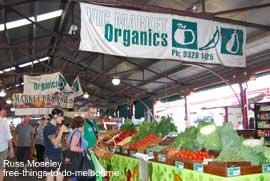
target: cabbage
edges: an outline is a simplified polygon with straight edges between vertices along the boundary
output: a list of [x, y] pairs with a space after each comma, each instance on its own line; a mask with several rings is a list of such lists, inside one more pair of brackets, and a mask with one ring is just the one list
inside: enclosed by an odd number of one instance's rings
[[243, 141], [243, 145], [250, 147], [252, 147], [263, 146], [264, 144], [264, 138], [263, 137], [260, 139], [247, 139]]
[[197, 141], [202, 145], [204, 149], [209, 150], [220, 150], [222, 149], [222, 145], [219, 130], [214, 123], [212, 123], [205, 126], [202, 126], [199, 130], [197, 137]]

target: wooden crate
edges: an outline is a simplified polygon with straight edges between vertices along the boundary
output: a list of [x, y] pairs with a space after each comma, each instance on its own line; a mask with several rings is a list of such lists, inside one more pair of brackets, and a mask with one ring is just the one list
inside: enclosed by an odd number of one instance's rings
[[158, 138], [152, 141], [147, 144], [145, 144], [138, 148], [136, 148], [131, 145], [130, 148], [130, 149], [134, 150], [138, 152], [140, 151], [144, 151], [152, 145], [157, 144], [159, 144], [162, 140], [161, 136], [160, 138], [159, 136]]
[[243, 162], [209, 162], [207, 166], [206, 164], [204, 167], [204, 172], [207, 173], [211, 174], [225, 177], [229, 177], [228, 173], [228, 169], [230, 168], [234, 168], [239, 167], [240, 169], [240, 175], [248, 175], [253, 174], [262, 173], [262, 165], [254, 166], [251, 165], [251, 162], [245, 161], [241, 161]]
[[164, 163], [168, 164], [168, 158], [170, 157], [168, 157], [166, 149], [163, 150], [159, 152], [153, 152], [154, 156], [154, 157], [153, 161], [156, 162], [160, 163]]
[[182, 158], [177, 157], [173, 156], [169, 156], [168, 159], [168, 164], [174, 166], [176, 165], [176, 162], [182, 162], [184, 164], [184, 168], [192, 170], [194, 169], [194, 164], [202, 164], [203, 161], [197, 160], [193, 160]]

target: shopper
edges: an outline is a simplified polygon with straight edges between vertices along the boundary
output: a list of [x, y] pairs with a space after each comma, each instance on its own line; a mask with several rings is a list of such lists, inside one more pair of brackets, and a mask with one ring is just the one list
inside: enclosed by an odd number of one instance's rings
[[12, 142], [12, 138], [10, 130], [7, 119], [6, 118], [7, 113], [5, 109], [1, 107], [0, 108], [0, 129], [1, 127], [0, 136], [0, 181], [3, 181], [4, 179], [4, 172], [3, 174], [4, 166], [4, 160], [6, 160], [8, 158], [13, 158], [14, 156], [13, 146]]
[[[60, 129], [57, 125], [57, 124], [61, 124], [63, 120], [63, 111], [59, 109], [53, 109], [50, 116], [51, 116], [51, 121], [45, 126], [44, 131], [44, 144], [45, 148], [44, 157], [45, 162], [52, 162], [57, 163], [57, 165], [61, 163], [62, 150], [61, 149], [61, 141], [63, 134], [67, 127], [65, 125], [61, 125]], [[56, 178], [57, 181], [61, 181], [63, 180], [63, 176], [61, 174], [58, 166], [52, 166], [53, 167], [46, 167], [47, 175], [46, 179], [47, 181], [51, 181], [55, 180], [53, 175], [57, 175]], [[56, 174], [51, 175], [51, 171], [55, 173]]]
[[[97, 108], [92, 106], [90, 106], [88, 110], [88, 119], [87, 117], [85, 122], [84, 129], [84, 136], [88, 143], [88, 149], [92, 150], [97, 142], [98, 138], [98, 133], [99, 129], [97, 123], [95, 119], [97, 111]], [[94, 164], [96, 171], [100, 171], [99, 169], [99, 165], [97, 164], [98, 160], [93, 152], [91, 150], [91, 158]], [[100, 176], [96, 176], [96, 181], [102, 181], [102, 177]]]
[[15, 146], [17, 147], [17, 151], [16, 155], [18, 163], [19, 162], [24, 162], [25, 168], [25, 170], [27, 166], [27, 162], [30, 158], [31, 145], [33, 138], [33, 129], [31, 125], [29, 124], [30, 118], [29, 116], [25, 116], [23, 119], [22, 123], [18, 124], [15, 130]]
[[[83, 118], [79, 117], [75, 117], [73, 121], [71, 126], [73, 130], [69, 135], [68, 139], [67, 140], [68, 149], [72, 152], [78, 152], [82, 154], [85, 149], [87, 149], [88, 144], [86, 140], [84, 139], [83, 134], [84, 122], [85, 122]], [[72, 181], [76, 181], [77, 180], [76, 177], [72, 177]], [[76, 162], [77, 161], [73, 158], [70, 159], [73, 160]], [[78, 161], [80, 160], [76, 160]]]
[[88, 110], [88, 119], [87, 117], [85, 122], [84, 129], [84, 136], [88, 143], [88, 148], [93, 148], [97, 141], [97, 138], [99, 129], [96, 121], [95, 118], [97, 111], [96, 107], [90, 106]]
[[42, 118], [39, 125], [36, 130], [35, 133], [35, 144], [37, 159], [38, 162], [43, 162], [44, 160], [44, 139], [43, 132], [45, 127], [47, 123], [45, 118]]

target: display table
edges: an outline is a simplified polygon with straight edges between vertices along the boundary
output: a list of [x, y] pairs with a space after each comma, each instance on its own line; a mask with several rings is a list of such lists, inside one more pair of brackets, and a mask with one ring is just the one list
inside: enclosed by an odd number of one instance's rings
[[134, 180], [138, 180], [139, 174], [139, 163], [140, 161], [138, 159], [120, 155], [116, 154], [109, 160], [100, 160], [101, 163], [107, 171], [118, 171], [119, 173], [119, 177], [110, 177], [109, 181], [124, 181], [128, 180], [128, 177], [132, 178]]
[[[156, 181], [160, 180], [165, 181], [193, 181], [270, 181], [270, 173], [253, 174], [251, 175], [232, 177], [223, 177], [192, 171], [193, 170], [183, 169], [179, 170], [179, 169], [173, 166], [168, 165], [154, 162], [149, 162], [149, 181]], [[107, 161], [103, 160], [101, 162], [106, 170], [119, 171], [119, 177], [111, 177], [109, 181], [117, 181], [128, 180], [128, 172], [129, 170], [132, 178], [138, 179], [139, 165], [139, 160], [137, 159], [115, 154], [111, 159]]]
[[[158, 180], [169, 181], [173, 181], [176, 175], [182, 179], [182, 181], [270, 181], [270, 173], [258, 174], [248, 175], [244, 176], [230, 177], [222, 177], [208, 174], [204, 173], [196, 172], [191, 170], [185, 169], [180, 170], [173, 166], [168, 165], [154, 162], [150, 162], [149, 165], [151, 165], [149, 170], [149, 174], [150, 180], [154, 181]], [[152, 169], [152, 174], [151, 172]]]

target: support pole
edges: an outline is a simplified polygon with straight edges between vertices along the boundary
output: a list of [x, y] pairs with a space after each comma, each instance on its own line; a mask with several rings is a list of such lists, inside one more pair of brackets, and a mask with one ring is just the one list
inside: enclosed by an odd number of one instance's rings
[[247, 86], [242, 84], [247, 84], [245, 83], [239, 83], [240, 89], [241, 104], [242, 118], [243, 118], [242, 120], [242, 124], [244, 129], [248, 129], [248, 111], [247, 96], [246, 98], [247, 92]]
[[185, 118], [184, 119], [186, 124], [186, 128], [190, 127], [189, 111], [188, 101], [187, 96], [184, 96], [185, 104]]

